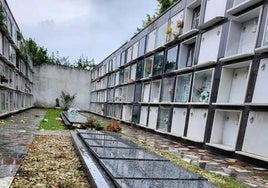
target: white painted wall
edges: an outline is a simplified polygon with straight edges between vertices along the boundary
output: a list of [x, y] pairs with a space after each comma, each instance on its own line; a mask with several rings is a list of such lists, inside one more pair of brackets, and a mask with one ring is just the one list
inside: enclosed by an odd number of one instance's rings
[[90, 98], [89, 100], [90, 82], [90, 71], [82, 70], [55, 65], [45, 64], [41, 66], [35, 66], [34, 69], [35, 74], [34, 75], [34, 88], [33, 92], [34, 96], [34, 102], [36, 106], [41, 107], [55, 107], [56, 103], [56, 98], [60, 98], [61, 91], [68, 92], [72, 95], [76, 93], [77, 94], [74, 102], [73, 107], [77, 108], [81, 110], [89, 110], [89, 104]]

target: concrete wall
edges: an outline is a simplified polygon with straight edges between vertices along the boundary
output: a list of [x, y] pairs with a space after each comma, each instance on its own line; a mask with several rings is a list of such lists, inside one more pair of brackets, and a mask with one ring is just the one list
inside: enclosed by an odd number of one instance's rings
[[34, 67], [34, 90], [33, 90], [35, 106], [40, 107], [55, 107], [56, 103], [56, 98], [60, 98], [61, 91], [68, 92], [72, 95], [76, 93], [77, 94], [73, 105], [71, 106], [83, 110], [89, 110], [90, 82], [90, 71], [76, 69], [62, 66], [45, 64], [43, 65]]

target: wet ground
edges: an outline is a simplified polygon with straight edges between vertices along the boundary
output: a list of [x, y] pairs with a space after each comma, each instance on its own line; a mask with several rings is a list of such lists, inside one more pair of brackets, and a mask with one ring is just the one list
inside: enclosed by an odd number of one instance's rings
[[46, 110], [32, 109], [27, 111], [17, 114], [8, 118], [1, 118], [0, 133], [0, 188], [8, 187], [12, 181], [21, 163], [23, 158], [27, 152], [29, 146], [32, 142], [34, 138], [35, 133], [37, 129], [41, 119], [44, 117]]
[[[136, 140], [147, 144], [154, 147], [154, 148], [168, 151], [169, 153], [178, 157], [185, 161], [198, 166], [202, 168], [222, 175], [228, 177], [232, 177], [250, 187], [268, 187], [268, 169], [262, 167], [258, 167], [241, 161], [236, 159], [230, 158], [199, 148], [195, 146], [189, 145], [175, 141], [170, 140], [160, 135], [155, 134], [139, 128], [126, 125], [122, 124], [122, 133], [132, 140]], [[94, 117], [104, 121], [110, 121], [106, 119], [96, 116]]]

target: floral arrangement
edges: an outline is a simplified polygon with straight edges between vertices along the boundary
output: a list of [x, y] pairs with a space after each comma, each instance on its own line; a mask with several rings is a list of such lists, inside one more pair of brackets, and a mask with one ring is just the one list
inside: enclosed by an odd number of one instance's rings
[[1, 85], [3, 83], [7, 83], [8, 81], [7, 77], [5, 75], [1, 75]]
[[172, 27], [168, 26], [167, 29], [166, 33], [167, 35], [171, 35], [172, 33]]
[[170, 100], [171, 102], [173, 99], [173, 87], [171, 85], [168, 89]]
[[178, 28], [182, 28], [183, 26], [183, 20], [179, 19], [178, 21], [177, 19], [177, 26]]
[[199, 101], [205, 103], [207, 103], [209, 100], [209, 92], [204, 89], [207, 87], [203, 86], [199, 86], [201, 87], [196, 88], [196, 92], [198, 96], [199, 94]]
[[169, 87], [168, 92], [171, 93], [173, 92], [173, 87], [171, 87], [173, 86]]

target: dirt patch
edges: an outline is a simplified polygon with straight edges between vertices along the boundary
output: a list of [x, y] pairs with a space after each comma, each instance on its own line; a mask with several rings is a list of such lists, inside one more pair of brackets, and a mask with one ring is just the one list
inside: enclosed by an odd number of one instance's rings
[[40, 188], [45, 187], [61, 188], [78, 187], [91, 187], [86, 177], [81, 164], [77, 155], [74, 147], [72, 143], [71, 137], [63, 136], [49, 136], [45, 135], [43, 136], [37, 136], [34, 141], [30, 146], [27, 154], [22, 163], [18, 172], [15, 177], [11, 187], [36, 187]]

